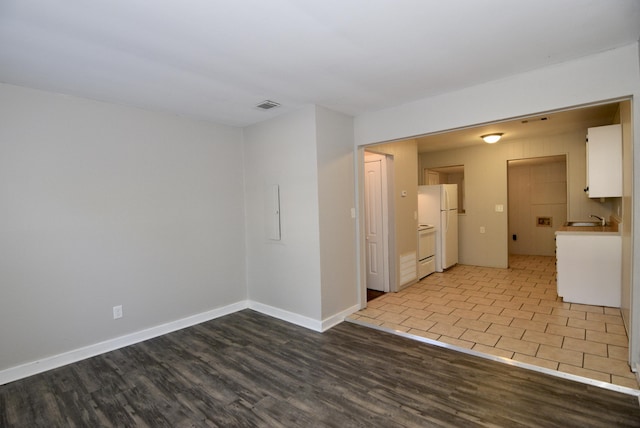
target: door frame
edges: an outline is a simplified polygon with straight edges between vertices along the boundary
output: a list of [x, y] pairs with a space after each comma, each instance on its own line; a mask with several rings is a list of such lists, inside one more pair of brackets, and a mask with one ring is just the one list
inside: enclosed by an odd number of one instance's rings
[[[513, 236], [513, 225], [511, 221], [511, 216], [514, 210], [512, 204], [513, 202], [510, 196], [510, 191], [513, 184], [511, 180], [510, 168], [513, 168], [515, 163], [529, 162], [532, 165], [539, 165], [557, 162], [564, 162], [565, 172], [565, 190], [566, 194], [565, 209], [565, 215], [567, 220], [569, 219], [570, 207], [570, 182], [569, 157], [569, 152], [555, 155], [532, 156], [524, 158], [511, 159], [507, 159], [507, 205], [507, 242], [508, 254], [511, 255], [512, 242]], [[556, 222], [553, 226], [554, 230], [561, 225]], [[551, 253], [546, 256], [552, 256]]]

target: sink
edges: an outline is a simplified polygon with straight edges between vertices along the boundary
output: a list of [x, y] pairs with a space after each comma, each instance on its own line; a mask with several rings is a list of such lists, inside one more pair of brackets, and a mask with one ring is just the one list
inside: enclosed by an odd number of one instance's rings
[[571, 221], [566, 223], [566, 226], [583, 227], [595, 227], [602, 226], [601, 222], [580, 221]]

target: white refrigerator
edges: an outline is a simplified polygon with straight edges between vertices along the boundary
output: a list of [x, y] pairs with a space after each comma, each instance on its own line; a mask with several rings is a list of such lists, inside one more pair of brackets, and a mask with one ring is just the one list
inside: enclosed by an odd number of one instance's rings
[[430, 185], [418, 186], [418, 220], [419, 224], [430, 224], [435, 226], [436, 232], [436, 247], [435, 268], [437, 272], [442, 272], [446, 269], [454, 265], [458, 262], [458, 235], [457, 184], [441, 184], [439, 185]]

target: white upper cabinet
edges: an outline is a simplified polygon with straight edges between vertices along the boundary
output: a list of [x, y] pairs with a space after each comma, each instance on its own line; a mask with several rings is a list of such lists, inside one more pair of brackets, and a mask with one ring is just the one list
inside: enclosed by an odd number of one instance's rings
[[587, 141], [587, 187], [585, 190], [590, 198], [617, 197], [622, 197], [622, 141], [621, 126], [620, 124], [588, 128]]

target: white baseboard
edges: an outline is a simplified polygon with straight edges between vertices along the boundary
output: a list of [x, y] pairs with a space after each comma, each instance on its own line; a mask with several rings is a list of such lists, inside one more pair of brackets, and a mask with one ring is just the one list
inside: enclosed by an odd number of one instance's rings
[[0, 385], [4, 384], [46, 371], [89, 358], [111, 351], [160, 336], [166, 334], [248, 308], [248, 301], [242, 301], [230, 305], [191, 316], [143, 330], [70, 351], [13, 367], [0, 371]]
[[323, 320], [322, 323], [322, 332], [327, 331], [327, 330], [344, 321], [346, 317], [360, 310], [360, 306], [361, 305], [357, 304], [336, 314], [330, 317]]
[[322, 323], [320, 321], [275, 307], [263, 304], [258, 302], [250, 301], [249, 304], [249, 309], [251, 309], [266, 315], [304, 327], [315, 331], [322, 332]]
[[326, 319], [320, 321], [264, 304], [245, 300], [223, 307], [215, 309], [143, 330], [73, 350], [60, 354], [27, 363], [0, 371], [0, 386], [11, 382], [115, 350], [198, 324], [248, 308], [272, 317], [306, 328], [319, 332], [325, 331], [341, 322], [350, 314], [358, 310], [360, 306], [356, 305]]
[[249, 309], [251, 309], [269, 316], [276, 318], [319, 332], [323, 332], [344, 321], [347, 316], [359, 310], [359, 305], [355, 305], [330, 317], [320, 321], [261, 303], [250, 301], [249, 304]]

